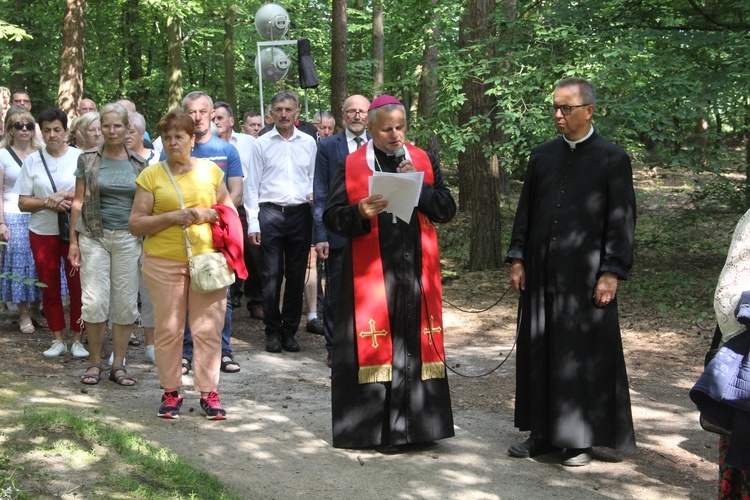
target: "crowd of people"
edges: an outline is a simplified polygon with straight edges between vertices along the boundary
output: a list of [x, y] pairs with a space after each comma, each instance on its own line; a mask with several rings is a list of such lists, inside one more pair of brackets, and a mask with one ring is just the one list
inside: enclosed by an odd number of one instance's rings
[[[1, 280], [1, 301], [18, 310], [20, 332], [33, 333], [42, 326], [52, 331], [52, 344], [42, 354], [51, 358], [71, 354], [88, 362], [79, 379], [85, 385], [99, 385], [105, 365], [105, 337], [112, 331], [108, 379], [121, 386], [134, 387], [138, 380], [126, 367], [128, 348], [145, 342], [145, 358], [156, 364], [164, 391], [159, 417], [179, 417], [181, 376], [192, 372], [207, 418], [222, 419], [226, 416], [218, 395], [219, 372], [236, 373], [242, 369], [233, 356], [231, 343], [232, 313], [244, 294], [251, 317], [265, 322], [268, 352], [301, 350], [294, 336], [303, 316], [305, 330], [326, 337], [328, 367], [332, 365], [334, 301], [318, 276], [318, 259], [328, 260], [328, 236], [320, 230], [327, 189], [338, 163], [345, 155], [336, 155], [319, 187], [316, 237], [313, 228], [313, 186], [316, 161], [322, 161], [317, 145], [333, 136], [334, 118], [328, 110], [316, 113], [311, 124], [300, 119], [300, 99], [292, 90], [275, 95], [265, 113], [245, 112], [237, 134], [232, 106], [198, 91], [186, 95], [181, 110], [166, 115], [159, 123], [157, 140], [151, 143], [144, 117], [125, 99], [98, 107], [92, 99], [80, 99], [72, 120], [59, 108], [47, 108], [34, 119], [28, 92], [0, 89], [4, 146], [0, 152], [3, 187], [1, 238], [9, 244], [3, 253], [3, 270], [44, 283], [42, 288], [16, 280]], [[234, 284], [221, 292], [191, 293], [186, 243], [191, 242], [192, 255], [217, 251], [211, 230], [233, 214], [237, 217], [244, 258], [232, 268], [251, 269], [250, 276], [239, 272]], [[347, 128], [340, 136], [357, 135], [346, 155], [367, 141], [365, 110], [346, 116], [348, 99], [344, 106]], [[340, 271], [332, 269], [326, 288], [335, 289]], [[137, 322], [144, 328], [143, 340], [133, 334]], [[354, 103], [366, 107], [370, 101], [355, 95]], [[170, 191], [168, 182], [167, 167], [176, 182]], [[293, 179], [291, 191], [282, 179], [288, 175]], [[213, 195], [204, 187], [215, 183]], [[183, 205], [174, 194], [179, 189]]]
[[[233, 107], [200, 91], [188, 93], [181, 106], [158, 121], [158, 138], [152, 143], [143, 117], [127, 99], [97, 107], [91, 99], [81, 99], [72, 123], [61, 109], [47, 108], [34, 118], [28, 93], [0, 88], [2, 123], [0, 150], [3, 188], [0, 239], [6, 242], [2, 270], [40, 280], [45, 289], [10, 279], [0, 282], [0, 300], [17, 308], [22, 334], [47, 326], [54, 337], [44, 356], [55, 357], [67, 354], [66, 327], [72, 333], [71, 354], [89, 360], [80, 382], [98, 385], [103, 368], [102, 351], [108, 326], [112, 333], [109, 379], [122, 387], [138, 384], [126, 367], [127, 346], [141, 343], [131, 335], [137, 320], [143, 324], [147, 358], [156, 364], [163, 392], [158, 417], [179, 418], [182, 377], [192, 371], [202, 410], [213, 421], [227, 418], [218, 394], [220, 373], [240, 372], [231, 347], [232, 313], [244, 296], [250, 317], [264, 321], [267, 352], [299, 352], [296, 335], [304, 316], [306, 331], [325, 336], [332, 391], [333, 446], [347, 448], [400, 446], [451, 437], [454, 433], [449, 389], [443, 354], [442, 295], [436, 223], [451, 221], [457, 210], [435, 157], [406, 141], [406, 109], [396, 97], [350, 95], [342, 105], [343, 127], [338, 132], [332, 112], [319, 111], [310, 123], [300, 120], [300, 99], [293, 90], [274, 94], [265, 113], [245, 112], [236, 133]], [[626, 450], [636, 446], [618, 318], [617, 288], [632, 266], [635, 220], [635, 201], [629, 155], [594, 131], [595, 89], [587, 80], [571, 78], [558, 82], [550, 109], [560, 136], [533, 149], [519, 202], [508, 254], [511, 287], [520, 294], [515, 426], [531, 436], [507, 449], [510, 456], [524, 458], [561, 451], [562, 466], [583, 466], [592, 462], [594, 445]], [[235, 276], [234, 285], [197, 293], [191, 283], [191, 257], [221, 251]], [[418, 197], [410, 216], [393, 213], [374, 179], [391, 174], [417, 175]], [[317, 274], [318, 261], [325, 263], [325, 291]], [[62, 305], [68, 296], [68, 323]]]

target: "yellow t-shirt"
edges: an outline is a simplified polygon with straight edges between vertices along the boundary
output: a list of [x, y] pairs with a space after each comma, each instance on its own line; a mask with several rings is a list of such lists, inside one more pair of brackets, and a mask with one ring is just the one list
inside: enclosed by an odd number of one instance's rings
[[[201, 159], [194, 159], [197, 163], [194, 169], [185, 174], [174, 176], [182, 194], [185, 208], [209, 208], [215, 204], [217, 189], [223, 181], [224, 173], [214, 162]], [[161, 162], [144, 169], [136, 179], [136, 184], [154, 195], [153, 215], [179, 210], [181, 206], [175, 189]], [[157, 233], [146, 237], [144, 243], [144, 251], [151, 255], [179, 261], [187, 262], [185, 232], [181, 226], [173, 225]], [[215, 252], [210, 223], [189, 225], [188, 230], [193, 255]]]

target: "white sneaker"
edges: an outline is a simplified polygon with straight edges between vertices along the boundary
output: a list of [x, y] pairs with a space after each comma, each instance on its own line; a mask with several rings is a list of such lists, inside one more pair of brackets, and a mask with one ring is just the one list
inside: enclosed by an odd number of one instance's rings
[[43, 354], [46, 357], [57, 357], [65, 354], [69, 351], [66, 346], [63, 342], [58, 340], [54, 340], [51, 346], [48, 350], [44, 351]]
[[145, 347], [145, 358], [150, 362], [155, 365], [155, 360], [154, 345], [150, 345]]
[[74, 358], [89, 358], [89, 353], [81, 343], [80, 341], [75, 341], [71, 347], [71, 352]]

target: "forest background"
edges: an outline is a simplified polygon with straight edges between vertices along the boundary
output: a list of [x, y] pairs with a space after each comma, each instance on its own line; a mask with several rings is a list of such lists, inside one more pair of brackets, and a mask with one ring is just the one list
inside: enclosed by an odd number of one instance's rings
[[[348, 94], [360, 93], [370, 97], [384, 92], [398, 96], [408, 106], [411, 141], [439, 155], [468, 218], [464, 263], [472, 270], [500, 268], [503, 261], [504, 203], [512, 181], [521, 179], [531, 146], [554, 136], [548, 106], [555, 81], [567, 76], [589, 77], [598, 88], [596, 129], [628, 150], [636, 162], [702, 174], [694, 195], [715, 200], [737, 212], [750, 205], [749, 162], [750, 96], [750, 0], [605, 0], [595, 1], [547, 0], [349, 0], [283, 0], [291, 20], [287, 39], [309, 38], [321, 85], [308, 91], [311, 113], [320, 108], [332, 109], [341, 125], [341, 103]], [[100, 104], [127, 96], [137, 104], [151, 131], [164, 112], [178, 105], [185, 92], [200, 89], [233, 105], [237, 115], [260, 108], [259, 83], [254, 63], [259, 37], [253, 21], [261, 1], [193, 0], [0, 0], [0, 84], [29, 90], [36, 113], [48, 106], [59, 106], [72, 115], [77, 101], [86, 96]], [[285, 80], [263, 83], [266, 97], [283, 88], [299, 89], [295, 49], [286, 50], [294, 64]]]
[[[714, 326], [711, 298], [738, 215], [750, 206], [750, 95], [750, 0], [478, 0], [465, 2], [444, 0], [283, 0], [291, 20], [289, 39], [309, 38], [321, 85], [308, 91], [311, 113], [320, 107], [332, 109], [340, 125], [341, 100], [348, 94], [395, 94], [409, 107], [409, 141], [439, 154], [444, 174], [461, 207], [456, 220], [440, 227], [445, 293], [457, 306], [486, 307], [508, 286], [502, 260], [519, 185], [532, 146], [555, 136], [549, 109], [554, 83], [565, 76], [589, 77], [598, 89], [595, 129], [625, 148], [633, 159], [638, 206], [635, 268], [620, 295], [622, 325], [638, 422], [639, 451], [631, 460], [596, 462], [580, 497], [644, 498], [668, 490], [661, 498], [708, 498], [715, 490], [715, 440], [698, 429], [694, 407], [685, 394], [698, 375]], [[29, 90], [36, 114], [47, 106], [59, 106], [70, 113], [81, 96], [102, 104], [125, 96], [137, 103], [152, 133], [159, 118], [189, 91], [199, 89], [233, 104], [237, 115], [260, 108], [258, 77], [253, 66], [259, 40], [253, 17], [262, 2], [211, 0], [0, 0], [0, 85]], [[196, 449], [235, 463], [222, 478], [234, 485], [268, 477], [267, 496], [278, 495], [279, 485], [318, 484], [323, 475], [338, 481], [340, 473], [315, 469], [329, 459], [299, 462], [283, 482], [264, 453], [276, 454], [279, 443], [299, 444], [284, 435], [266, 443], [252, 425], [238, 435], [241, 419], [224, 433], [197, 433], [199, 418], [184, 418], [191, 431], [158, 425], [150, 414], [159, 383], [132, 352], [144, 391], [118, 393], [114, 401], [105, 385], [101, 394], [81, 392], [76, 362], [57, 364], [38, 355], [46, 333], [24, 338], [8, 319], [0, 331], [1, 428], [0, 488], [19, 480], [19, 490], [48, 491], [51, 471], [57, 471], [53, 491], [61, 491], [78, 478], [50, 459], [41, 470], [38, 455], [23, 456], [28, 448], [46, 449], [69, 433], [54, 412], [38, 417], [26, 409], [37, 401], [69, 408], [71, 401], [85, 402], [96, 417], [102, 407], [119, 419], [115, 430], [139, 424], [138, 431], [197, 460]], [[304, 401], [294, 419], [300, 437], [311, 425], [317, 437], [328, 437], [327, 368], [308, 360], [316, 390], [307, 395], [288, 392], [290, 386], [305, 386], [292, 363], [290, 375], [263, 361], [263, 329], [243, 316], [234, 319], [244, 366], [266, 370], [250, 384], [230, 378], [221, 384], [234, 412], [271, 433], [281, 413]], [[549, 479], [559, 496], [560, 479], [539, 463], [504, 462], [507, 444], [518, 437], [511, 427], [512, 401], [496, 395], [512, 395], [513, 376], [500, 372], [496, 378], [453, 379], [456, 415], [491, 447], [492, 464]], [[454, 359], [469, 367], [491, 365], [498, 331], [505, 332], [501, 357], [512, 343], [516, 304], [510, 298], [482, 317], [446, 303], [446, 313], [458, 315], [450, 347]], [[102, 491], [143, 491], [145, 469], [171, 486], [186, 476], [182, 461], [171, 476], [138, 453], [123, 452], [119, 442], [141, 449], [128, 435], [92, 447], [90, 422], [83, 420], [83, 448], [99, 453], [101, 478], [122, 469], [128, 483], [102, 483]], [[252, 467], [267, 466], [258, 474], [247, 473], [246, 455], [225, 452], [243, 442], [258, 446]], [[285, 80], [264, 84], [265, 97], [285, 87], [300, 90], [295, 61]], [[303, 336], [305, 353], [322, 358], [324, 347]], [[201, 476], [186, 480], [186, 491], [194, 492], [197, 484], [216, 485]], [[112, 459], [114, 453], [142, 466], [136, 473]], [[566, 487], [581, 483], [581, 477], [563, 476]], [[411, 491], [412, 476], [395, 485]], [[507, 494], [508, 483], [497, 484], [497, 493]], [[479, 413], [488, 423], [470, 426]], [[51, 390], [60, 399], [50, 399], [39, 389]], [[352, 487], [345, 475], [338, 488]], [[431, 455], [426, 462], [445, 466]], [[628, 474], [633, 463], [641, 475]], [[307, 470], [312, 480], [299, 480]], [[274, 425], [257, 424], [267, 417]]]

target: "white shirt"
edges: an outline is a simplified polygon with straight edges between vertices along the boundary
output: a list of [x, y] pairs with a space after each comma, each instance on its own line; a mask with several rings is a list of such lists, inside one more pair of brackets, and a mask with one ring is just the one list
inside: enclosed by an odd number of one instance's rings
[[163, 138], [159, 137], [153, 141], [152, 140], [152, 144], [156, 153], [156, 156], [158, 159], [163, 151], [163, 144], [162, 139]]
[[0, 166], [3, 170], [3, 212], [8, 213], [20, 213], [18, 206], [18, 195], [12, 192], [17, 179], [20, 172], [21, 168], [5, 147], [0, 150]]
[[[54, 193], [51, 184], [40, 155], [43, 151], [47, 165], [54, 180], [57, 191], [75, 191], [75, 178], [74, 174], [81, 151], [69, 146], [67, 151], [61, 158], [54, 158], [44, 150], [35, 152], [28, 156], [24, 161], [14, 187], [13, 192], [19, 195], [28, 195], [38, 199], [43, 199]], [[59, 235], [57, 211], [45, 208], [30, 215], [29, 230], [39, 235]]]
[[237, 148], [239, 154], [243, 172], [243, 177], [247, 179], [250, 161], [252, 153], [253, 144], [256, 140], [253, 136], [241, 133], [237, 133], [232, 130], [232, 133], [228, 142]]
[[293, 135], [287, 140], [278, 133], [274, 126], [270, 131], [258, 138], [253, 144], [252, 154], [247, 176], [244, 182], [244, 204], [248, 219], [248, 233], [261, 232], [258, 218], [259, 204], [268, 202], [283, 206], [291, 206], [309, 203], [312, 193], [316, 152], [315, 139], [293, 127]]
[[347, 144], [350, 154], [356, 151], [360, 146], [357, 145], [357, 141], [355, 139], [359, 136], [362, 140], [362, 146], [368, 141], [365, 130], [361, 135], [357, 136], [348, 129], [345, 129], [345, 135], [347, 140]]

